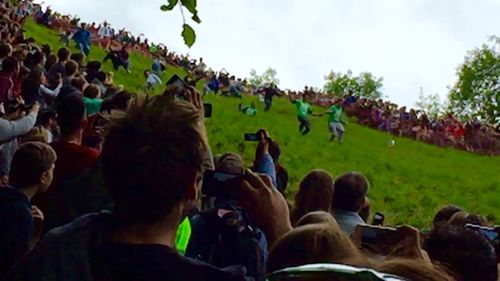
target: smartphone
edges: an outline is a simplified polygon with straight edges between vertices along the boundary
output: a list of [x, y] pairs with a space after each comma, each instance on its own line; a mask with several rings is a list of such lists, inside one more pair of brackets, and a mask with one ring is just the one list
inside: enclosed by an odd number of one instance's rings
[[183, 100], [187, 100], [186, 92], [189, 87], [186, 82], [182, 79], [176, 74], [174, 74], [169, 80], [166, 84], [169, 91], [174, 91], [176, 97]]
[[210, 118], [212, 117], [212, 113], [213, 109], [212, 104], [208, 103], [205, 103], [203, 104], [204, 108], [204, 117], [206, 118]]
[[385, 218], [384, 214], [380, 213], [381, 212], [376, 212], [374, 216], [372, 221], [372, 225], [378, 226], [382, 226], [384, 224]]
[[405, 239], [404, 234], [400, 232], [398, 232], [396, 228], [366, 225], [361, 225], [361, 246], [373, 252], [384, 254], [388, 254], [392, 248]]
[[207, 170], [204, 174], [203, 178], [202, 191], [203, 194], [210, 197], [223, 198], [230, 199], [237, 198], [234, 196], [238, 196], [238, 188], [239, 184], [243, 181], [244, 177], [244, 173], [239, 174], [235, 174], [220, 172], [219, 171]]
[[254, 133], [245, 133], [244, 136], [244, 140], [247, 141], [257, 142], [260, 141], [260, 138], [258, 134]]
[[500, 245], [500, 229], [498, 229], [476, 225], [470, 224], [466, 224], [465, 227], [469, 229], [477, 231], [481, 233], [491, 241], [495, 247], [499, 247]]

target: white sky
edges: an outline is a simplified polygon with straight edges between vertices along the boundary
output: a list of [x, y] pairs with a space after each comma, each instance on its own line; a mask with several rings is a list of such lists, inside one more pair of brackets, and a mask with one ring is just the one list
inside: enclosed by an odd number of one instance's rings
[[[277, 68], [281, 88], [301, 89], [306, 85], [322, 87], [324, 83], [324, 76], [331, 70], [344, 72], [350, 69], [356, 74], [362, 71], [371, 71], [374, 75], [384, 77], [384, 92], [391, 100], [404, 105], [413, 105], [418, 98], [420, 86], [428, 94], [439, 93], [443, 99], [447, 92], [447, 86], [454, 84], [456, 67], [463, 61], [466, 51], [485, 43], [490, 35], [500, 35], [500, 0], [198, 0], [199, 17], [203, 20], [200, 25], [192, 24], [197, 33], [197, 42], [189, 52], [192, 57], [203, 57], [209, 66], [217, 70], [225, 68], [239, 77], [247, 77], [252, 68], [262, 73], [267, 67]], [[182, 19], [178, 10], [168, 13], [161, 12], [159, 8], [167, 0], [44, 0], [57, 11], [77, 15], [87, 22], [108, 20], [116, 28], [125, 27], [137, 35], [142, 33], [155, 42], [164, 42], [170, 49], [180, 53], [188, 52], [181, 37]]]

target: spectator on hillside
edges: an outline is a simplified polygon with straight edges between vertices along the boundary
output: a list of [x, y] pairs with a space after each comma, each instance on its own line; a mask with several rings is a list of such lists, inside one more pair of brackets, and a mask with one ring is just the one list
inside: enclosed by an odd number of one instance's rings
[[55, 111], [53, 110], [48, 110], [40, 114], [39, 120], [39, 124], [41, 128], [47, 132], [47, 143], [51, 143], [57, 139], [55, 138], [59, 136], [59, 127], [57, 123], [57, 115]]
[[78, 68], [78, 63], [72, 60], [68, 60], [65, 65], [65, 74], [63, 77], [63, 85], [67, 85], [65, 86], [71, 85], [72, 80], [78, 75], [79, 67]]
[[26, 142], [16, 152], [12, 161], [9, 178], [10, 182], [10, 186], [4, 186], [0, 187], [0, 277], [4, 277], [8, 271], [23, 255], [29, 251], [32, 238], [36, 238], [35, 227], [35, 221], [39, 224], [43, 219], [43, 214], [37, 207], [30, 205], [30, 200], [36, 193], [45, 192], [51, 183], [56, 155], [53, 149], [46, 144], [38, 142]]
[[[202, 119], [202, 101], [191, 89], [190, 98], [194, 105], [181, 101], [172, 101], [171, 97], [160, 96], [131, 105], [127, 115], [118, 120], [110, 129], [103, 150], [103, 173], [106, 184], [110, 190], [115, 206], [112, 214], [107, 213], [93, 214], [83, 217], [64, 227], [54, 230], [47, 234], [38, 247], [15, 268], [7, 280], [45, 280], [49, 279], [66, 280], [72, 279], [85, 280], [202, 280], [244, 280], [245, 268], [235, 267], [220, 269], [179, 255], [174, 249], [174, 242], [179, 224], [191, 210], [198, 196], [207, 144]], [[273, 188], [268, 178], [262, 178], [249, 171], [241, 186], [245, 205], [254, 219], [267, 230], [267, 235], [274, 241], [291, 229], [287, 214], [288, 210], [284, 198]], [[55, 263], [59, 270], [52, 270]]]
[[449, 204], [451, 205], [446, 205], [440, 208], [436, 213], [433, 219], [433, 223], [432, 224], [433, 228], [434, 228], [440, 225], [448, 222], [454, 214], [465, 210], [461, 207], [456, 205]]
[[83, 93], [84, 95], [83, 100], [85, 107], [87, 116], [89, 116], [97, 113], [100, 112], [102, 103], [103, 101], [101, 98], [101, 92], [98, 86], [91, 84], [85, 89]]
[[[235, 195], [239, 182], [235, 180], [221, 181], [213, 179], [204, 181], [203, 189], [205, 196], [215, 199], [214, 206], [202, 211], [191, 218], [192, 234], [186, 252], [186, 256], [204, 261], [218, 267], [224, 267], [236, 265], [244, 265], [247, 269], [247, 274], [254, 277], [258, 280], [262, 278], [265, 272], [265, 266], [267, 259], [268, 244], [264, 234], [251, 222], [236, 200]], [[231, 153], [226, 153], [219, 158], [217, 162], [215, 172], [233, 175], [243, 175], [245, 170], [243, 159], [238, 155]]]
[[40, 104], [45, 104], [45, 97], [56, 98], [62, 86], [62, 80], [59, 76], [59, 82], [57, 87], [53, 91], [48, 87], [48, 83], [45, 75], [43, 71], [35, 70], [31, 72], [27, 78], [23, 80], [22, 85], [21, 95], [24, 101], [27, 105], [31, 105], [37, 102]]
[[494, 247], [486, 237], [479, 233], [461, 226], [443, 225], [436, 228], [428, 234], [424, 244], [424, 248], [433, 262], [437, 262], [447, 267], [457, 274], [457, 280], [470, 281], [482, 280], [487, 281], [497, 281], [498, 273], [496, 256]]
[[369, 189], [369, 183], [365, 176], [361, 174], [353, 172], [349, 172], [342, 175], [335, 180], [332, 203], [332, 209], [333, 215], [343, 231], [348, 235], [352, 234], [356, 226], [365, 223], [358, 213], [361, 210], [365, 203], [365, 197]]
[[299, 189], [295, 195], [295, 206], [291, 214], [291, 219], [294, 224], [308, 213], [315, 211], [321, 211], [330, 212], [332, 203], [333, 191], [333, 178], [329, 173], [323, 170], [312, 170], [303, 178], [299, 185]]
[[1, 43], [0, 46], [0, 71], [2, 71], [2, 64], [4, 59], [10, 56], [12, 56], [12, 47], [10, 44], [6, 43]]
[[275, 165], [276, 177], [276, 182], [278, 191], [284, 195], [287, 187], [289, 178], [288, 171], [282, 165], [280, 161], [281, 154], [281, 150], [280, 146], [277, 141], [273, 140], [270, 141], [268, 151]]
[[0, 73], [0, 103], [4, 103], [15, 100], [15, 96], [14, 91], [16, 77], [17, 77], [20, 69], [19, 66], [19, 62], [13, 57], [6, 57], [2, 62], [2, 70]]
[[69, 49], [64, 47], [58, 50], [57, 56], [58, 62], [53, 65], [49, 68], [48, 74], [49, 82], [52, 83], [55, 81], [57, 81], [60, 77], [64, 77], [66, 73], [66, 62], [70, 59], [71, 53]]
[[344, 234], [336, 224], [326, 223], [321, 223], [302, 226], [296, 228], [289, 232], [276, 242], [276, 244], [271, 248], [268, 266], [268, 273], [284, 268], [315, 263], [342, 263], [351, 260], [358, 260], [362, 259], [362, 255], [350, 240], [348, 236]]
[[44, 231], [49, 231], [52, 227], [60, 225], [51, 225], [52, 216], [58, 216], [57, 209], [64, 203], [65, 199], [59, 197], [58, 188], [62, 182], [80, 174], [87, 169], [92, 167], [95, 163], [99, 155], [98, 151], [87, 147], [81, 146], [83, 131], [86, 125], [85, 118], [85, 107], [81, 95], [68, 94], [60, 103], [57, 108], [57, 121], [60, 128], [61, 135], [60, 140], [49, 144], [56, 152], [58, 156], [54, 173], [54, 179], [49, 191], [45, 194], [38, 196], [34, 199], [35, 204], [43, 211], [46, 217]]
[[36, 122], [40, 108], [39, 104], [35, 104], [31, 109], [26, 116], [22, 116], [23, 113], [20, 105], [16, 108], [14, 112], [7, 112], [7, 116], [9, 119], [0, 118], [0, 149], [2, 144], [6, 143], [12, 140], [29, 132], [34, 126]]

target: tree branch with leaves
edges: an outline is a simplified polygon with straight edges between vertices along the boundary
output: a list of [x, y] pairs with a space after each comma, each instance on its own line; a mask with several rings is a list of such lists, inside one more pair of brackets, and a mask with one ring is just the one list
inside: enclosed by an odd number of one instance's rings
[[183, 38], [185, 43], [189, 48], [193, 46], [196, 40], [196, 34], [193, 28], [188, 24], [184, 13], [184, 9], [188, 10], [191, 14], [191, 20], [199, 24], [202, 22], [198, 15], [197, 4], [197, 0], [168, 0], [168, 4], [160, 6], [161, 10], [166, 12], [168, 11], [172, 11], [175, 7], [179, 7], [183, 20], [183, 29], [181, 35]]

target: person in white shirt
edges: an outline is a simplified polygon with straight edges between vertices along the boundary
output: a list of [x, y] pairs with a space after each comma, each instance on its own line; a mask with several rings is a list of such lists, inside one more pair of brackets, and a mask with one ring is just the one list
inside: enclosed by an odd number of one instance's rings
[[98, 31], [98, 36], [99, 34], [101, 46], [105, 49], [108, 49], [111, 43], [112, 32], [111, 28], [106, 21], [100, 28]]

